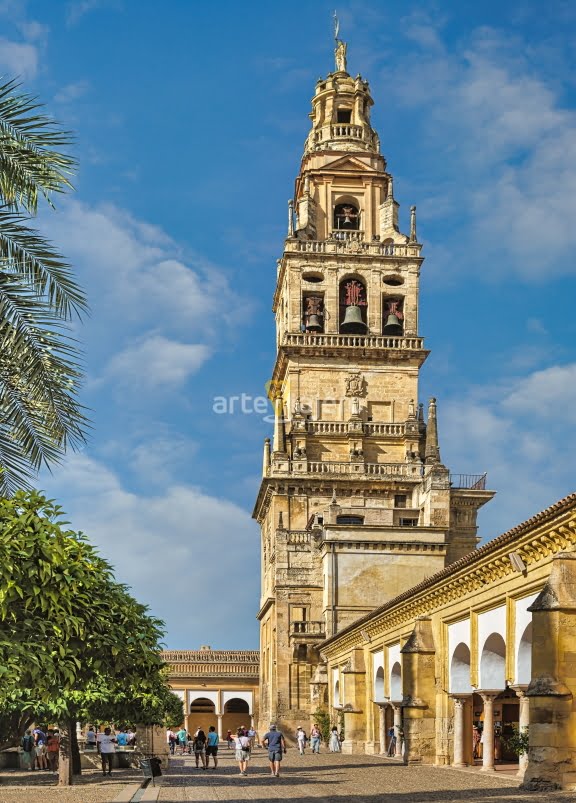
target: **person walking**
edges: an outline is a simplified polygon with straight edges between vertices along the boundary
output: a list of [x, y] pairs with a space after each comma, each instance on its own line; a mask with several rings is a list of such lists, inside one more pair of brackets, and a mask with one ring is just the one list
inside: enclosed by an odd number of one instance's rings
[[168, 728], [166, 734], [166, 739], [169, 751], [171, 755], [174, 755], [176, 742], [176, 736], [172, 728]]
[[103, 775], [111, 775], [112, 767], [112, 757], [115, 751], [116, 738], [112, 735], [110, 727], [106, 727], [103, 733], [99, 733], [97, 736], [97, 744], [98, 744], [101, 757], [102, 771]]
[[286, 752], [286, 745], [283, 733], [278, 730], [276, 725], [272, 723], [269, 730], [264, 736], [262, 743], [268, 750], [271, 774], [273, 777], [280, 777], [280, 766], [283, 754]]
[[199, 768], [199, 763], [201, 760], [202, 769], [206, 770], [206, 756], [205, 751], [206, 739], [206, 735], [202, 728], [198, 728], [194, 736], [192, 745], [196, 762], [196, 768]]
[[299, 752], [300, 756], [305, 754], [305, 750], [307, 739], [306, 733], [301, 726], [298, 726], [296, 736]]
[[232, 749], [232, 746], [234, 742], [234, 740], [231, 729], [227, 731], [226, 739], [228, 747], [228, 749]]
[[321, 732], [317, 723], [312, 726], [310, 737], [311, 747], [313, 753], [320, 753]]
[[209, 759], [212, 755], [214, 769], [216, 769], [218, 765], [218, 757], [217, 759], [219, 739], [214, 726], [210, 726], [207, 736], [206, 745], [206, 766], [209, 767]]
[[39, 727], [33, 729], [35, 762], [36, 769], [41, 770], [48, 769], [48, 766], [46, 756], [46, 733]]
[[340, 738], [338, 732], [337, 726], [334, 726], [331, 731], [329, 743], [329, 748], [330, 752], [341, 752]]
[[86, 733], [85, 742], [86, 746], [86, 750], [92, 751], [96, 750], [96, 733], [93, 725], [90, 725]]
[[239, 766], [239, 774], [245, 776], [247, 775], [247, 768], [250, 757], [250, 742], [249, 737], [245, 735], [245, 731], [242, 727], [238, 728], [237, 735], [235, 738], [235, 757]]
[[186, 750], [187, 740], [187, 731], [183, 725], [180, 730], [176, 734], [176, 749], [179, 745], [181, 749], [181, 754], [184, 755]]

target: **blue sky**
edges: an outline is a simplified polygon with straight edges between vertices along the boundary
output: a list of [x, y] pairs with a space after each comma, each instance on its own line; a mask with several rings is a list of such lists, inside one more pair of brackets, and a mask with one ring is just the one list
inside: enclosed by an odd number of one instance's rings
[[[258, 640], [257, 624], [245, 611], [257, 610], [259, 590], [259, 533], [250, 515], [259, 481], [262, 441], [271, 428], [261, 415], [214, 415], [215, 396], [262, 393], [274, 360], [274, 328], [270, 310], [276, 266], [286, 231], [286, 210], [308, 128], [309, 103], [316, 79], [332, 69], [331, 15], [334, 5], [318, 0], [303, 7], [258, 1], [249, 3], [133, 0], [0, 0], [0, 71], [19, 76], [77, 136], [78, 191], [39, 220], [75, 266], [90, 299], [92, 315], [78, 331], [86, 349], [87, 381], [83, 400], [93, 411], [94, 432], [88, 447], [38, 482], [67, 509], [73, 527], [84, 530], [116, 567], [118, 577], [167, 622], [169, 647], [254, 648]], [[574, 490], [572, 453], [576, 445], [576, 317], [573, 312], [576, 280], [576, 135], [574, 47], [576, 9], [569, 2], [387, 2], [342, 2], [340, 35], [348, 41], [349, 70], [369, 79], [375, 101], [373, 124], [378, 129], [406, 229], [410, 203], [418, 204], [418, 232], [426, 255], [422, 276], [421, 330], [432, 353], [422, 372], [421, 400], [438, 397], [442, 458], [455, 473], [488, 471], [489, 483], [499, 494], [481, 514], [481, 536], [492, 537]]]

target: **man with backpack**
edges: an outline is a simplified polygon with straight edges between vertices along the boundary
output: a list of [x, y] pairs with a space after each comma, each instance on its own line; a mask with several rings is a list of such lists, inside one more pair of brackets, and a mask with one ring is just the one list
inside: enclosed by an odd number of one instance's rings
[[27, 730], [21, 741], [21, 745], [23, 753], [22, 762], [26, 769], [33, 770], [34, 756], [34, 738], [32, 735], [31, 730]]

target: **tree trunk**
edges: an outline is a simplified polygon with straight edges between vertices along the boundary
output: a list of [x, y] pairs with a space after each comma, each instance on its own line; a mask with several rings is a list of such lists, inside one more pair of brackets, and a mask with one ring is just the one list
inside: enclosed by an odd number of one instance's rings
[[80, 776], [82, 772], [81, 767], [81, 758], [76, 728], [75, 725], [70, 734], [72, 766], [72, 775]]
[[58, 786], [69, 786], [73, 784], [72, 765], [71, 735], [75, 730], [75, 721], [71, 719], [66, 719], [63, 727], [59, 727], [60, 735], [59, 768]]

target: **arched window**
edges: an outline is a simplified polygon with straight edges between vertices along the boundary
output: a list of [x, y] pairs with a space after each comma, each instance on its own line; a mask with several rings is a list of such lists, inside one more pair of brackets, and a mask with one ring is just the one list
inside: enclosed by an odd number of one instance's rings
[[402, 699], [402, 688], [401, 665], [397, 660], [392, 667], [390, 677], [390, 699], [393, 701], [397, 701]]
[[469, 693], [473, 690], [470, 684], [470, 651], [468, 646], [462, 642], [458, 644], [453, 653], [450, 668], [450, 693]]
[[365, 334], [367, 330], [367, 297], [365, 285], [362, 281], [353, 277], [345, 279], [340, 283], [339, 294], [340, 325], [339, 329], [342, 334]]
[[374, 700], [380, 702], [384, 701], [384, 671], [382, 667], [379, 667], [377, 670], [374, 681]]
[[334, 209], [333, 228], [337, 230], [358, 230], [360, 227], [360, 213], [358, 207], [349, 202], [345, 202], [336, 205]]
[[532, 622], [525, 629], [522, 635], [518, 649], [516, 674], [517, 678], [517, 683], [522, 684], [529, 684], [532, 678]]
[[480, 665], [480, 688], [497, 690], [505, 688], [506, 682], [505, 662], [506, 650], [505, 642], [502, 636], [497, 633], [492, 633], [486, 640], [482, 649]]
[[193, 700], [190, 706], [190, 713], [205, 714], [214, 714], [215, 710], [215, 705], [213, 701], [206, 698], [200, 697]]

